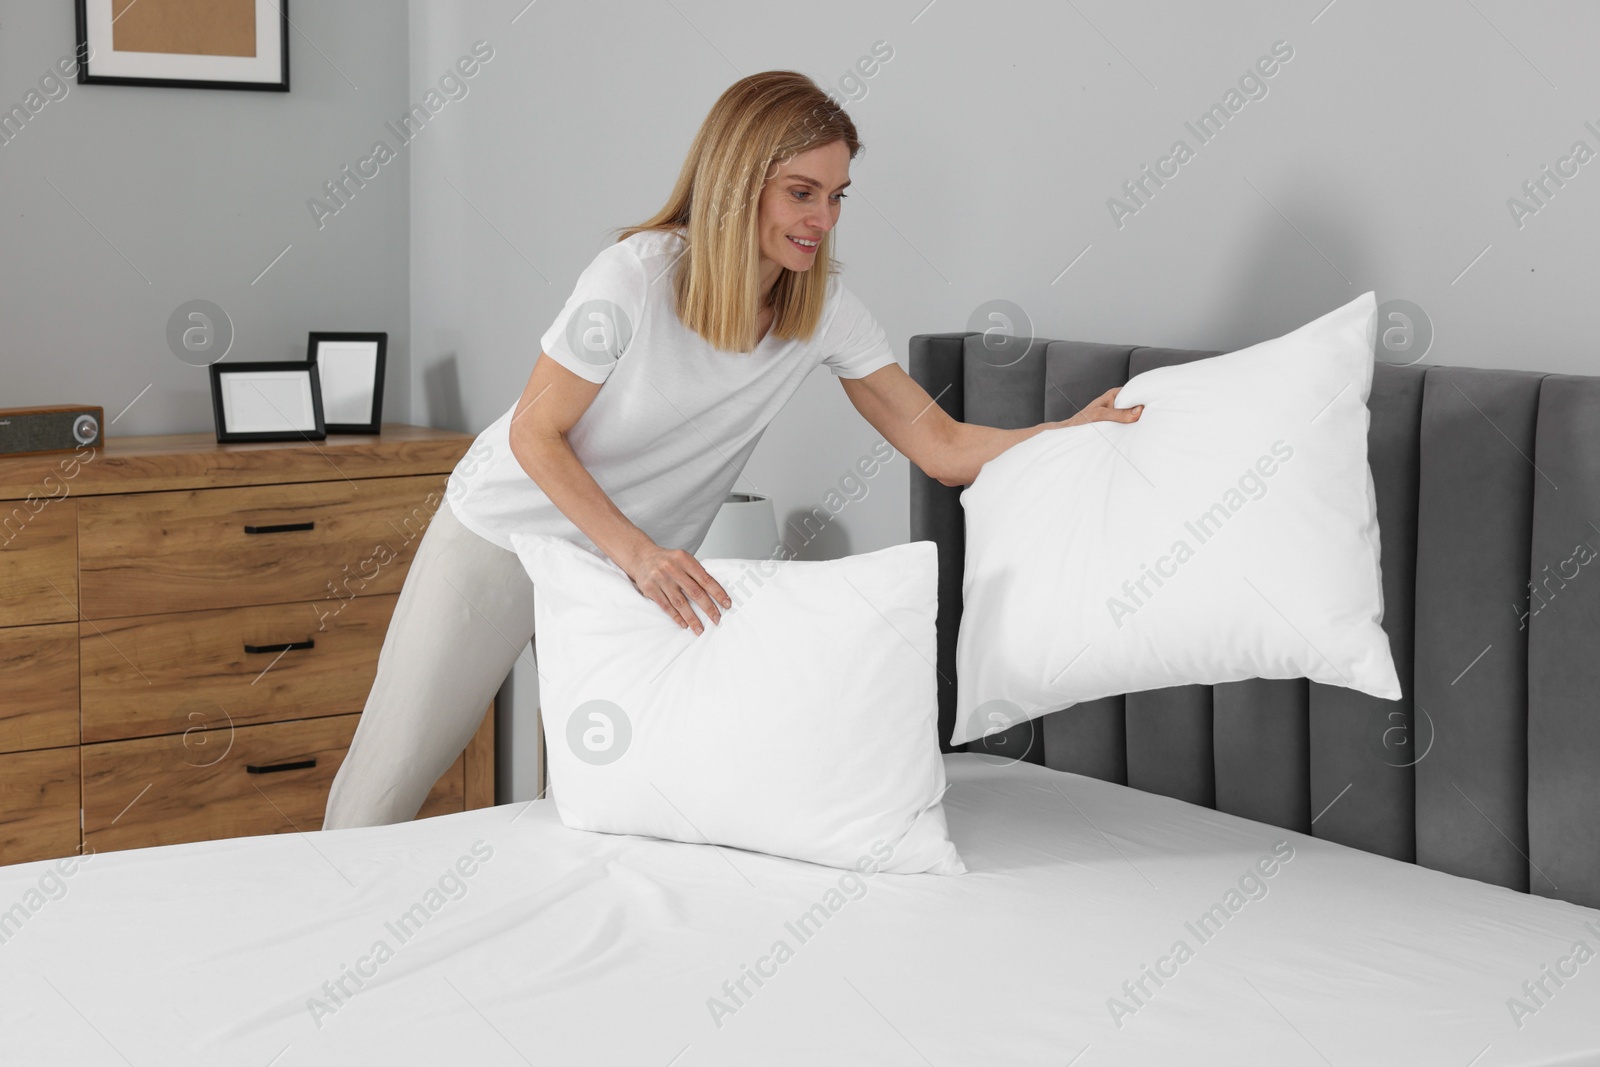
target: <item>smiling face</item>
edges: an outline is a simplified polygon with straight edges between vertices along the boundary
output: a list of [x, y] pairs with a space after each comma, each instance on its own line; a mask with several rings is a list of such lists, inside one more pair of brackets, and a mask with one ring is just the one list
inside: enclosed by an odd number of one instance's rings
[[834, 141], [796, 155], [781, 164], [776, 175], [766, 182], [760, 196], [758, 222], [762, 293], [767, 293], [783, 268], [799, 272], [809, 270], [816, 259], [817, 243], [837, 224], [844, 196], [842, 189], [849, 185], [849, 151], [843, 141]]

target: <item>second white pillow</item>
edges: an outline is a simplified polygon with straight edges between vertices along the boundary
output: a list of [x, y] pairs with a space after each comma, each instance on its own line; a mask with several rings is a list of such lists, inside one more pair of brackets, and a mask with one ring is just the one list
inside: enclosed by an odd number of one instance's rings
[[1384, 630], [1378, 521], [1366, 451], [1376, 306], [1371, 292], [1289, 334], [1233, 353], [1151, 370], [1133, 377], [1116, 398], [1118, 408], [1146, 405], [1135, 424], [1102, 422], [1042, 431], [990, 460], [961, 495], [967, 529], [954, 745], [1089, 699], [1186, 684], [1301, 677], [1398, 700], [1401, 690]]

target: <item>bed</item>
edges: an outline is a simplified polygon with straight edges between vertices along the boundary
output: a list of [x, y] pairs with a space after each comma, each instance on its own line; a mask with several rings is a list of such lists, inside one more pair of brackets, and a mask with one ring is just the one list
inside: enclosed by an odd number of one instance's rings
[[[574, 1064], [958, 1064], [1235, 1063], [1244, 1048], [1268, 1063], [1501, 1065], [1600, 1063], [1600, 961], [1583, 965], [1558, 989], [1545, 976], [1582, 941], [1600, 945], [1600, 912], [1435, 871], [1091, 777], [970, 753], [947, 755], [949, 825], [971, 871], [960, 877], [878, 875], [841, 889], [841, 871], [758, 854], [566, 830], [547, 801], [452, 814], [401, 826], [189, 844], [93, 856], [0, 947], [1, 1058], [19, 1064], [569, 1063]], [[0, 870], [0, 900], [17, 900], [50, 867], [42, 862]], [[1552, 995], [1519, 1021], [1506, 1006], [1541, 978]]]
[[[1507, 590], [1528, 592], [1530, 558], [1542, 563], [1600, 492], [1592, 465], [1600, 394], [1592, 380], [1480, 371], [1381, 367], [1372, 402], [1373, 467], [1384, 537], [1386, 620], [1408, 693], [1400, 720], [1346, 691], [1275, 681], [1131, 694], [1045, 717], [1036, 732], [946, 753], [946, 812], [966, 876], [868, 876], [737, 850], [566, 830], [549, 801], [505, 805], [397, 826], [205, 842], [0, 868], [0, 1062], [96, 1064], [537, 1063], [658, 1065], [725, 1064], [1440, 1064], [1452, 1067], [1600, 1063], [1600, 865], [1596, 861], [1595, 717], [1586, 702], [1596, 601], [1576, 577], [1563, 592], [1583, 611], [1530, 613], [1521, 647], [1462, 669], [1488, 643], [1505, 652]], [[1040, 341], [1008, 369], [990, 364], [966, 334], [913, 337], [911, 370], [953, 415], [1001, 426], [1056, 418], [1141, 367], [1205, 354]], [[913, 535], [940, 545], [941, 739], [949, 736], [961, 559], [959, 495], [913, 473]]]

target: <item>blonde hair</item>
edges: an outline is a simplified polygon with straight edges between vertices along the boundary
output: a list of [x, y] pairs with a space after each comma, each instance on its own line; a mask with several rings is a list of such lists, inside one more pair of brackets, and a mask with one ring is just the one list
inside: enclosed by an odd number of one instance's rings
[[[756, 344], [760, 256], [758, 222], [760, 195], [778, 167], [800, 153], [841, 140], [854, 160], [861, 147], [853, 121], [833, 97], [805, 75], [790, 71], [767, 71], [739, 79], [718, 98], [696, 134], [666, 205], [647, 221], [623, 230], [617, 241], [642, 232], [683, 230], [688, 246], [677, 263], [673, 280], [677, 312], [685, 327], [701, 335], [716, 349], [748, 354]], [[809, 340], [820, 320], [830, 276], [838, 270], [831, 254], [831, 230], [822, 237], [811, 269], [799, 273], [783, 267], [772, 289], [773, 321], [769, 332], [779, 338]]]

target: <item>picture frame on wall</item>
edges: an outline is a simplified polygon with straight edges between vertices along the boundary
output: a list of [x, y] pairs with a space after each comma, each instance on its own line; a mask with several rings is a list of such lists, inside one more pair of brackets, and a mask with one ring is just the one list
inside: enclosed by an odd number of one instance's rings
[[235, 363], [213, 363], [209, 367], [217, 439], [220, 444], [265, 441], [323, 440], [326, 434], [316, 365], [295, 361], [260, 361]]
[[327, 332], [309, 333], [307, 362], [316, 367], [326, 431], [330, 434], [376, 434], [380, 432], [385, 371], [387, 332]]
[[80, 58], [77, 82], [84, 84], [289, 91], [289, 33], [288, 0], [76, 0], [77, 54]]

